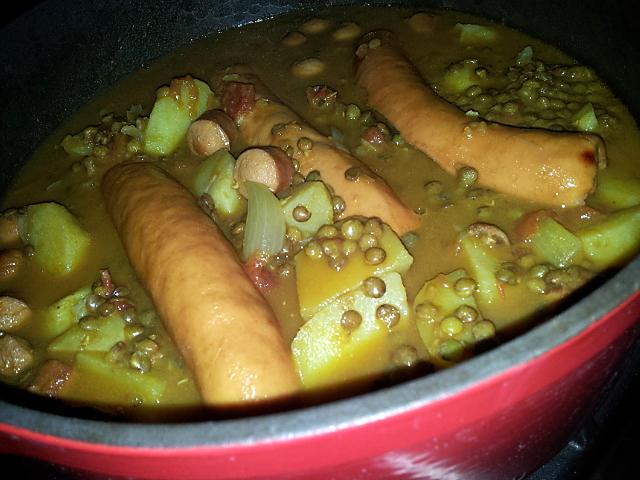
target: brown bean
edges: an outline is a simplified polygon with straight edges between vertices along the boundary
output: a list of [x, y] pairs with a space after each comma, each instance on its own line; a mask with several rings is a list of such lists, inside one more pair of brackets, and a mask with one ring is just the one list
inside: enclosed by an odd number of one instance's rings
[[21, 250], [15, 249], [10, 249], [8, 250], [0, 251], [0, 281], [7, 281], [15, 278], [23, 267], [25, 262], [25, 257]]
[[12, 210], [3, 213], [0, 217], [0, 246], [4, 247], [17, 245], [21, 243], [18, 224], [19, 216], [17, 210]]
[[32, 313], [30, 308], [23, 300], [8, 296], [2, 296], [0, 299], [0, 331], [11, 331], [19, 328], [27, 321], [31, 318]]
[[245, 196], [247, 193], [244, 184], [245, 181], [251, 181], [264, 184], [273, 192], [281, 192], [290, 186], [294, 175], [294, 168], [291, 160], [282, 149], [275, 147], [262, 147], [246, 149], [237, 159], [234, 170], [234, 178], [238, 184], [240, 193]]
[[229, 149], [237, 134], [237, 128], [231, 117], [221, 110], [209, 110], [192, 123], [187, 133], [187, 144], [193, 153], [200, 156], [209, 156], [221, 149]]

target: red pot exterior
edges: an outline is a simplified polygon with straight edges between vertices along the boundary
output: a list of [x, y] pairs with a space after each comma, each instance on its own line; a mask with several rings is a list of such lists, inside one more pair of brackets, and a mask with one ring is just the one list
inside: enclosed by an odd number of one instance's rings
[[624, 354], [636, 338], [636, 324], [640, 318], [640, 292], [636, 291], [630, 298], [576, 336], [526, 363], [517, 365], [461, 391], [394, 416], [321, 434], [281, 441], [232, 446], [204, 446], [193, 448], [159, 449], [115, 446], [87, 443], [35, 433], [7, 424], [0, 424], [0, 451], [30, 456], [83, 470], [110, 475], [158, 479], [261, 478], [294, 479], [378, 479], [401, 478], [455, 480], [463, 478], [485, 479], [520, 478], [545, 462], [562, 447], [593, 403]]

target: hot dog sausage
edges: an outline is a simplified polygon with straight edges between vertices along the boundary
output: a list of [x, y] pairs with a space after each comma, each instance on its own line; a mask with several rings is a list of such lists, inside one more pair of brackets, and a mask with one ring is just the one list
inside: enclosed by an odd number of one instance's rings
[[357, 82], [368, 92], [368, 103], [386, 117], [407, 141], [428, 155], [443, 168], [453, 174], [461, 167], [470, 166], [478, 170], [478, 182], [487, 187], [522, 198], [552, 205], [580, 205], [594, 188], [597, 168], [605, 163], [604, 145], [601, 139], [594, 135], [512, 127], [486, 121], [472, 120], [457, 108], [439, 97], [424, 80], [386, 32], [370, 35], [382, 41], [375, 49], [362, 46], [357, 51], [356, 68]]
[[160, 169], [148, 163], [129, 163], [115, 166], [104, 175], [102, 187], [107, 209], [118, 231], [133, 267], [149, 293], [170, 334], [193, 372], [205, 403], [212, 405], [234, 405], [288, 396], [297, 390], [299, 385], [288, 350], [279, 333], [274, 315], [267, 303], [246, 276], [233, 250], [216, 226], [200, 209], [195, 198], [184, 188]]
[[[232, 116], [237, 110], [236, 105], [251, 103], [246, 101], [241, 102], [228, 92], [248, 92], [249, 88], [238, 88], [238, 81], [243, 85], [252, 85], [258, 101], [254, 101], [250, 109], [243, 111], [234, 117], [239, 127], [239, 139], [245, 146], [261, 146], [270, 145], [285, 148], [290, 145], [294, 151], [293, 157], [297, 160], [301, 174], [305, 175], [314, 170], [319, 171], [323, 180], [333, 188], [336, 194], [345, 200], [346, 208], [342, 216], [359, 215], [370, 217], [379, 217], [400, 235], [417, 228], [420, 224], [420, 217], [404, 205], [382, 178], [374, 174], [363, 164], [348, 153], [339, 149], [326, 137], [305, 122], [294, 112], [280, 101], [266, 88], [255, 74], [240, 69], [233, 77], [234, 81], [221, 82], [217, 89], [222, 91], [223, 103], [227, 112]], [[311, 141], [312, 148], [308, 149], [297, 148], [300, 140], [305, 138]], [[346, 178], [344, 173], [353, 168], [359, 173], [356, 177]]]

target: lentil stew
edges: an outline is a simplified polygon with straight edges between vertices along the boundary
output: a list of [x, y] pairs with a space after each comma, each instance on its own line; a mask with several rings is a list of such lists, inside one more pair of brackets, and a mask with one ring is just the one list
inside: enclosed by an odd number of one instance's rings
[[[430, 369], [448, 367], [540, 321], [589, 280], [619, 266], [636, 252], [640, 238], [640, 165], [632, 158], [640, 143], [634, 120], [593, 72], [549, 46], [516, 32], [471, 17], [442, 13], [345, 9], [311, 19], [295, 17], [244, 27], [192, 45], [133, 77], [77, 114], [41, 147], [3, 199], [0, 324], [4, 333], [0, 339], [3, 380], [42, 394], [139, 416], [149, 406], [200, 406], [203, 380], [185, 345], [174, 345], [176, 330], [158, 310], [160, 300], [135, 263], [122, 228], [115, 229], [109, 216], [121, 215], [101, 189], [103, 173], [122, 161], [157, 165], [197, 196], [203, 215], [212, 218], [238, 254], [248, 275], [275, 314], [284, 345], [291, 346], [292, 365], [304, 389], [312, 391], [364, 389]], [[489, 122], [555, 131], [589, 132], [606, 143], [606, 161], [597, 162], [597, 186], [580, 205], [567, 206], [514, 197], [486, 187], [485, 172], [463, 163], [448, 173], [413, 145], [392, 116], [368, 106], [372, 94], [357, 84], [353, 64], [361, 45], [372, 52], [383, 46], [383, 37], [360, 37], [381, 28], [392, 31], [403, 51], [440, 97], [457, 106], [473, 126]], [[340, 161], [338, 176], [324, 166]], [[252, 216], [270, 220], [262, 228]], [[363, 197], [353, 196], [354, 188], [363, 188]], [[230, 67], [240, 62], [252, 69]], [[256, 237], [257, 248], [246, 247]], [[185, 255], [186, 245], [174, 255]]]

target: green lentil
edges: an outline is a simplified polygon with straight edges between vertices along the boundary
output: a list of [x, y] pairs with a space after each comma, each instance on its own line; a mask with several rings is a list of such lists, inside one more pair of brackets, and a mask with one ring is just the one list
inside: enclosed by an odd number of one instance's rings
[[365, 293], [368, 297], [375, 298], [379, 298], [383, 296], [386, 292], [386, 284], [382, 279], [378, 277], [373, 276], [369, 277], [363, 281], [363, 289]]
[[333, 258], [337, 258], [341, 253], [341, 244], [342, 242], [335, 238], [329, 238], [323, 240], [321, 244], [323, 253], [327, 256]]
[[393, 327], [399, 323], [401, 317], [400, 312], [396, 306], [389, 304], [384, 304], [379, 306], [376, 310], [376, 318], [384, 324], [389, 328]]
[[362, 317], [360, 313], [354, 310], [347, 310], [342, 314], [340, 322], [341, 326], [347, 330], [351, 331], [354, 330], [361, 325], [362, 321]]
[[342, 251], [343, 255], [348, 256], [352, 255], [354, 253], [359, 249], [357, 241], [349, 239], [345, 239], [342, 243]]
[[360, 178], [361, 171], [360, 167], [351, 167], [345, 171], [345, 178], [349, 181], [356, 181]]
[[346, 204], [343, 198], [339, 196], [333, 196], [332, 199], [333, 212], [334, 216], [338, 217], [339, 216], [344, 212], [346, 208]]
[[476, 340], [477, 341], [481, 341], [486, 340], [495, 336], [496, 330], [495, 325], [491, 321], [487, 320], [482, 320], [476, 324], [472, 327], [472, 331]]
[[469, 297], [475, 292], [477, 288], [477, 284], [474, 279], [468, 277], [464, 277], [455, 282], [454, 289], [457, 295], [463, 298]]
[[459, 333], [464, 329], [463, 324], [461, 320], [454, 316], [449, 316], [442, 320], [440, 324], [440, 328], [442, 332], [449, 336], [453, 336]]
[[547, 289], [546, 283], [543, 278], [538, 277], [534, 277], [526, 281], [527, 287], [532, 291], [539, 294], [545, 294]]
[[342, 270], [342, 269], [345, 265], [347, 261], [345, 257], [344, 257], [340, 255], [335, 257], [330, 257], [328, 263], [329, 267], [338, 272]]
[[151, 363], [149, 359], [145, 356], [139, 352], [135, 352], [130, 356], [129, 363], [130, 367], [139, 371], [145, 373], [149, 371], [151, 367]]
[[346, 109], [345, 115], [348, 120], [357, 120], [361, 115], [361, 111], [359, 107], [357, 105], [353, 104], [349, 104]]
[[339, 231], [336, 226], [332, 225], [323, 225], [316, 234], [317, 239], [331, 238], [335, 238], [339, 236]]
[[314, 181], [318, 181], [321, 179], [321, 175], [319, 171], [317, 170], [311, 170], [307, 175], [305, 180], [308, 182]]
[[383, 229], [381, 220], [377, 218], [370, 218], [365, 222], [364, 229], [364, 234], [371, 234], [377, 237], [381, 236], [383, 232]]
[[304, 250], [305, 254], [311, 258], [320, 259], [323, 255], [323, 251], [321, 246], [318, 241], [313, 240], [305, 245]]
[[367, 264], [373, 265], [377, 265], [381, 263], [385, 260], [386, 256], [385, 250], [379, 247], [371, 247], [365, 251], [364, 257]]
[[463, 304], [458, 307], [454, 313], [457, 318], [466, 323], [470, 323], [475, 321], [478, 317], [478, 311], [470, 305]]
[[304, 152], [306, 152], [312, 150], [313, 146], [313, 141], [307, 137], [301, 137], [298, 141], [297, 143], [298, 149]]
[[359, 240], [363, 234], [364, 228], [361, 221], [357, 219], [347, 219], [341, 226], [341, 230], [342, 236], [346, 239], [355, 240]]
[[362, 235], [358, 241], [359, 248], [363, 251], [365, 251], [370, 248], [377, 247], [378, 245], [378, 238], [372, 234], [368, 233]]
[[439, 345], [438, 352], [441, 357], [445, 360], [454, 362], [460, 360], [462, 357], [464, 352], [463, 345], [458, 341], [454, 339], [447, 339]]
[[78, 326], [83, 330], [87, 331], [91, 331], [98, 330], [99, 326], [98, 322], [96, 317], [90, 316], [85, 316], [80, 318], [78, 322]]
[[545, 276], [550, 270], [549, 266], [545, 264], [539, 264], [530, 268], [528, 275], [535, 278], [541, 278]]
[[438, 316], [438, 308], [430, 302], [419, 303], [415, 308], [416, 315], [419, 319], [424, 320], [430, 322], [435, 320]]
[[472, 185], [476, 182], [478, 178], [478, 174], [477, 170], [472, 167], [466, 166], [458, 169], [458, 180], [463, 186], [468, 187]]
[[298, 205], [293, 209], [292, 214], [293, 219], [299, 222], [304, 222], [308, 221], [311, 217], [312, 213], [304, 206], [302, 205]]
[[500, 268], [495, 274], [497, 280], [501, 282], [509, 285], [513, 285], [517, 284], [517, 278], [516, 274], [512, 270], [505, 268]]
[[414, 365], [418, 360], [418, 354], [416, 348], [412, 346], [408, 345], [402, 345], [397, 348], [393, 351], [391, 359], [394, 366], [401, 367], [410, 367]]

